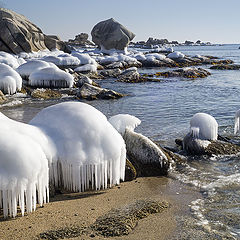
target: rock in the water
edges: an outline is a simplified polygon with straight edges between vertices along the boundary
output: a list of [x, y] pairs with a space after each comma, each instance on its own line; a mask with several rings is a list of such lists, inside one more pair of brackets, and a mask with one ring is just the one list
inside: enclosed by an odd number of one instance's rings
[[36, 89], [32, 91], [31, 96], [31, 97], [41, 99], [58, 99], [62, 97], [62, 94], [59, 92], [54, 90], [48, 89]]
[[82, 87], [81, 87], [77, 93], [77, 97], [83, 99], [91, 100], [100, 99], [116, 99], [124, 96], [123, 94], [116, 92], [112, 90], [104, 89], [99, 87], [93, 86], [87, 83], [84, 83]]
[[183, 68], [175, 70], [164, 72], [158, 72], [157, 71], [156, 76], [173, 77], [193, 78], [204, 78], [212, 74], [206, 70], [201, 68], [191, 67], [185, 67], [187, 68]]
[[132, 67], [128, 69], [127, 69], [121, 73], [118, 77], [118, 81], [127, 82], [137, 82], [140, 78], [140, 74], [138, 72], [136, 67]]
[[51, 47], [56, 48], [56, 47], [62, 50], [66, 50], [66, 45], [62, 42], [54, 37], [44, 35], [40, 28], [39, 28], [34, 24], [29, 21], [25, 16], [21, 15], [10, 10], [1, 8], [0, 11], [0, 50], [3, 51], [16, 54], [23, 52], [29, 52], [43, 50], [48, 48], [48, 46], [51, 51]]
[[216, 64], [218, 65], [214, 65], [210, 67], [210, 69], [225, 70], [238, 70], [240, 69], [240, 65], [234, 64], [228, 65], [230, 64]]
[[195, 138], [189, 133], [184, 137], [183, 142], [183, 149], [188, 153], [186, 154], [195, 155], [210, 155], [208, 156], [217, 155], [228, 155], [240, 153], [240, 146], [233, 144], [232, 143], [218, 140], [211, 141], [207, 140], [203, 140]]
[[127, 46], [131, 40], [135, 37], [135, 34], [134, 34], [127, 29], [122, 25], [116, 21], [112, 18], [107, 20], [100, 22], [94, 26], [91, 32], [92, 37], [92, 41], [97, 45], [103, 50], [107, 50], [114, 49], [124, 51]]
[[169, 169], [170, 163], [167, 157], [163, 151], [154, 143], [148, 138], [127, 128], [123, 136], [126, 145], [127, 151], [127, 155], [135, 168], [137, 172], [137, 176], [153, 176], [166, 175]]

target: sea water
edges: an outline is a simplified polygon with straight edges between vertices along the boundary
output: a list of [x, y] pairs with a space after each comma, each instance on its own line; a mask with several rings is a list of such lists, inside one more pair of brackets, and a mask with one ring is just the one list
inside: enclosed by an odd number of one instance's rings
[[[188, 131], [191, 117], [198, 112], [208, 113], [216, 119], [219, 125], [219, 134], [226, 136], [233, 136], [234, 114], [240, 107], [240, 70], [210, 70], [208, 65], [201, 66], [210, 71], [211, 75], [204, 79], [160, 78], [161, 82], [131, 83], [116, 82], [113, 78], [98, 81], [102, 87], [109, 88], [128, 95], [118, 100], [99, 100], [87, 102], [101, 111], [108, 117], [121, 113], [134, 115], [139, 118], [143, 123], [135, 130], [159, 142], [164, 146], [175, 147], [175, 138], [183, 138]], [[240, 239], [240, 156], [222, 156], [209, 158], [203, 157], [193, 158], [183, 166], [172, 170], [170, 177], [184, 184], [200, 193], [200, 197], [190, 202], [188, 216], [177, 216], [177, 221], [181, 230], [173, 239]], [[12, 118], [24, 122], [28, 122], [43, 108], [60, 101], [48, 101], [30, 100], [20, 95], [12, 97], [12, 101], [0, 107], [0, 111]], [[239, 45], [219, 45], [217, 46], [184, 46], [174, 47], [174, 51], [180, 51], [188, 55], [210, 55], [225, 59], [232, 59], [236, 64], [240, 64], [240, 52]], [[168, 70], [167, 68], [150, 68], [138, 70], [142, 73], [153, 73]], [[73, 100], [70, 98], [66, 98], [61, 101]]]

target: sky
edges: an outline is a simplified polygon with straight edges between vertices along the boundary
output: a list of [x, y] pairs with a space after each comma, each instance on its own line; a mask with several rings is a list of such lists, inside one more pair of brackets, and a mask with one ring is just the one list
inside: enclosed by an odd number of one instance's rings
[[145, 41], [150, 37], [161, 39], [167, 39], [170, 41], [176, 40], [180, 42], [187, 40], [194, 41], [200, 40], [204, 42], [219, 43], [240, 43], [240, 33], [239, 29], [240, 19], [240, 0], [143, 0], [66, 0], [0, 0], [0, 5], [16, 12], [22, 14], [35, 24], [46, 34], [53, 35], [57, 35], [63, 40], [74, 39], [76, 35], [84, 32], [89, 34], [89, 38], [91, 41], [91, 29], [99, 22], [111, 18], [113, 18], [134, 33], [136, 36], [133, 41]]

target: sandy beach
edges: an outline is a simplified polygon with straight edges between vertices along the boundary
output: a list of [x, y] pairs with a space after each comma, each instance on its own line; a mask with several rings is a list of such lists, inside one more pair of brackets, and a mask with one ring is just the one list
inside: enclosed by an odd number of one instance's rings
[[[135, 229], [128, 235], [117, 237], [109, 237], [108, 239], [149, 239], [153, 240], [170, 239], [172, 235], [177, 231], [176, 226], [175, 216], [187, 211], [187, 206], [192, 197], [192, 193], [175, 181], [169, 178], [163, 177], [151, 177], [149, 178], [142, 178], [129, 182], [124, 182], [119, 185], [107, 190], [86, 192], [84, 193], [69, 193], [59, 194], [50, 199], [50, 203], [46, 204], [43, 208], [38, 207], [36, 211], [23, 217], [18, 217], [14, 219], [3, 220], [1, 215], [0, 228], [0, 239], [40, 239], [40, 234], [47, 231], [76, 227], [86, 227], [94, 223], [97, 218], [105, 214], [112, 209], [120, 207], [134, 202], [141, 199], [149, 199], [159, 201], [167, 201], [170, 207], [160, 213], [153, 214], [139, 221]], [[102, 236], [83, 234], [83, 235], [72, 239], [106, 239]]]

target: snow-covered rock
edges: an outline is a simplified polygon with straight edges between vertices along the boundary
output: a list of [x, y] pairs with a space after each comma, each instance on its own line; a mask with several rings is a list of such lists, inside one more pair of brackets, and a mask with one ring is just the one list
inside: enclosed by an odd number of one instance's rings
[[66, 72], [55, 67], [46, 67], [48, 68], [43, 68], [33, 72], [33, 73], [30, 74], [29, 79], [29, 85], [32, 86], [44, 87], [57, 88], [69, 88], [73, 86], [74, 81], [74, 77], [70, 74]]
[[[126, 154], [125, 143], [121, 136], [113, 127], [102, 113], [93, 107], [87, 104], [78, 102], [66, 102], [45, 108], [40, 112], [31, 120], [30, 124], [38, 127], [44, 131], [52, 140], [55, 143], [57, 151], [57, 158], [61, 165], [61, 170], [56, 166], [51, 166], [56, 186], [62, 180], [65, 188], [75, 191], [84, 191], [89, 188], [98, 189], [107, 187], [108, 183], [111, 185], [120, 183], [120, 179], [124, 180]], [[60, 175], [63, 178], [60, 180]]]
[[19, 66], [16, 70], [21, 76], [22, 78], [27, 79], [28, 79], [31, 73], [35, 71], [43, 68], [50, 67], [52, 63], [50, 64], [47, 62], [40, 60], [36, 60], [32, 59], [34, 60], [29, 60], [29, 61]]
[[173, 59], [182, 59], [186, 56], [184, 54], [178, 51], [174, 52], [173, 52], [167, 55], [168, 58]]
[[54, 63], [55, 65], [60, 66], [76, 66], [80, 65], [80, 60], [76, 57], [69, 55], [64, 54], [66, 55], [51, 56], [47, 56], [42, 58], [41, 60], [48, 62]]
[[73, 70], [76, 72], [97, 72], [97, 65], [93, 64], [85, 64], [85, 65], [78, 67]]
[[21, 77], [14, 69], [7, 65], [3, 63], [0, 63], [0, 90], [5, 94], [14, 94], [18, 90], [20, 91], [22, 87], [22, 79]]
[[19, 64], [18, 59], [11, 54], [1, 51], [0, 52], [0, 63], [4, 63], [8, 65], [14, 69], [15, 69], [19, 66], [20, 62]]

